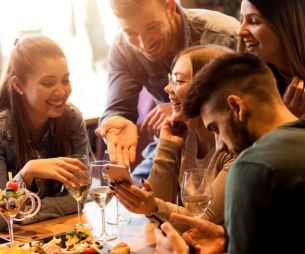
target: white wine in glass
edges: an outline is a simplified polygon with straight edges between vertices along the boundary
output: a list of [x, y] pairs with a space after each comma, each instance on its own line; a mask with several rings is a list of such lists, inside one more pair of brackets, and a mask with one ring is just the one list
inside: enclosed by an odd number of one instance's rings
[[212, 201], [213, 194], [212, 193], [212, 189], [206, 169], [200, 168], [190, 169], [185, 171], [183, 177], [181, 189], [181, 197], [183, 205], [189, 210], [190, 214], [196, 217], [202, 217], [205, 212], [208, 208]]
[[99, 207], [104, 208], [106, 207], [111, 200], [113, 196], [113, 192], [111, 191], [110, 187], [106, 186], [102, 186], [102, 187], [94, 189], [90, 192], [90, 194], [93, 200], [97, 203]]
[[86, 167], [86, 169], [84, 172], [87, 177], [85, 178], [77, 174], [75, 174], [76, 178], [79, 179], [79, 185], [74, 185], [71, 187], [66, 186], [68, 190], [77, 202], [78, 214], [78, 221], [79, 221], [76, 227], [85, 227], [91, 229], [92, 227], [93, 226], [87, 224], [83, 224], [81, 220], [81, 206], [80, 202], [87, 197], [91, 183], [92, 179], [91, 178], [91, 169], [89, 165], [88, 156], [84, 155], [75, 154], [68, 157], [73, 158], [79, 159], [82, 163], [84, 163]]
[[89, 193], [92, 198], [101, 209], [102, 219], [102, 231], [98, 239], [104, 242], [110, 241], [115, 239], [118, 237], [114, 234], [109, 234], [106, 232], [105, 213], [105, 209], [108, 204], [111, 200], [113, 196], [113, 192], [110, 188], [110, 181], [104, 164], [108, 164], [110, 162], [107, 160], [102, 160], [100, 161], [92, 161], [90, 164], [92, 175], [92, 184]]

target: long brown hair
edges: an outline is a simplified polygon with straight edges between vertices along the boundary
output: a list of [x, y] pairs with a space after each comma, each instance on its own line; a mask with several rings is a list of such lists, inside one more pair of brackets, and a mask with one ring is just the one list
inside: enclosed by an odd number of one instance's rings
[[[9, 115], [13, 138], [15, 142], [16, 158], [16, 168], [22, 168], [27, 161], [32, 159], [30, 143], [29, 141], [33, 135], [30, 121], [26, 111], [22, 97], [15, 89], [12, 81], [13, 77], [17, 77], [22, 85], [26, 84], [29, 75], [33, 73], [37, 67], [47, 58], [56, 58], [61, 57], [65, 58], [63, 51], [57, 43], [51, 39], [45, 36], [37, 34], [24, 35], [20, 40], [16, 41], [8, 59], [7, 63], [3, 71], [0, 89], [0, 111], [7, 110]], [[73, 153], [72, 141], [67, 132], [67, 127], [65, 124], [64, 114], [60, 117], [54, 119], [55, 124], [54, 133], [54, 147], [55, 153], [59, 153], [61, 156]]]
[[[305, 35], [305, 0], [247, 0], [254, 5], [268, 23], [270, 27], [281, 39], [284, 49], [283, 53], [287, 63], [289, 73], [286, 73], [291, 76], [297, 76], [305, 80], [305, 45], [304, 41]], [[240, 40], [240, 48], [243, 49], [243, 42]]]
[[222, 55], [226, 53], [233, 53], [234, 51], [229, 48], [223, 46], [211, 44], [207, 44], [203, 45], [197, 45], [189, 47], [179, 52], [175, 57], [171, 64], [171, 69], [172, 71], [176, 63], [181, 56], [188, 55], [191, 61], [192, 67], [192, 72], [193, 78], [199, 70], [200, 70], [208, 63], [213, 59], [218, 56]]

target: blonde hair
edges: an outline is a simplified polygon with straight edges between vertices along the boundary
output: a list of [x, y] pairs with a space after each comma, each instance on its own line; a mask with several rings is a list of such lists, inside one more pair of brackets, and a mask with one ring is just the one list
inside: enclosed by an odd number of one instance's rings
[[[31, 157], [30, 150], [31, 152], [30, 144], [26, 141], [30, 140], [32, 135], [31, 130], [31, 124], [27, 113], [24, 109], [25, 107], [22, 99], [22, 95], [18, 94], [14, 88], [12, 80], [16, 76], [22, 85], [27, 83], [28, 78], [43, 61], [47, 58], [52, 58], [65, 57], [64, 53], [58, 44], [48, 37], [38, 34], [30, 34], [24, 36], [15, 42], [15, 44], [11, 52], [6, 65], [3, 71], [0, 89], [0, 111], [7, 110], [10, 118], [13, 138], [15, 142], [16, 156], [16, 167], [21, 168]], [[72, 153], [73, 147], [65, 126], [63, 117], [55, 118], [55, 150], [68, 153]]]

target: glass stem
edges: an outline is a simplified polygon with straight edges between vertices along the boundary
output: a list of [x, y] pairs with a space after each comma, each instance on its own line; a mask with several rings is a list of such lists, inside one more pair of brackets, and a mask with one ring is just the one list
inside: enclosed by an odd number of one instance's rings
[[81, 222], [81, 210], [80, 201], [77, 201], [78, 215], [79, 225], [83, 224]]
[[119, 202], [117, 198], [116, 197], [116, 219], [118, 222], [120, 217]]
[[12, 216], [11, 218], [10, 216], [8, 225], [10, 240], [10, 245], [11, 253], [13, 253], [14, 243], [13, 228], [13, 222], [14, 218]]
[[105, 209], [103, 208], [101, 208], [102, 223], [102, 237], [106, 236], [107, 235], [106, 231], [105, 222]]

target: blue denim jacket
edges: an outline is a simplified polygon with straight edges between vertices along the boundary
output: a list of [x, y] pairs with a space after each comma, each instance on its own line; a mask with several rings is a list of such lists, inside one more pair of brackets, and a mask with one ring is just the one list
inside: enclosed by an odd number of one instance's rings
[[[121, 33], [116, 39], [110, 50], [108, 62], [108, 80], [109, 84], [106, 108], [102, 117], [102, 120], [115, 115], [120, 115], [136, 123], [138, 116], [137, 106], [140, 92], [144, 85], [155, 99], [157, 103], [164, 102], [168, 102], [168, 96], [163, 89], [168, 84], [168, 77], [167, 75], [170, 71], [170, 67], [174, 56], [155, 62], [151, 62], [137, 51], [128, 45]], [[198, 9], [186, 10], [177, 5], [177, 12], [181, 14], [183, 26], [183, 39], [182, 47], [179, 51], [190, 46], [198, 44], [216, 44], [225, 46], [236, 49], [236, 32], [239, 26], [239, 22], [234, 18], [218, 12], [209, 10]]]

